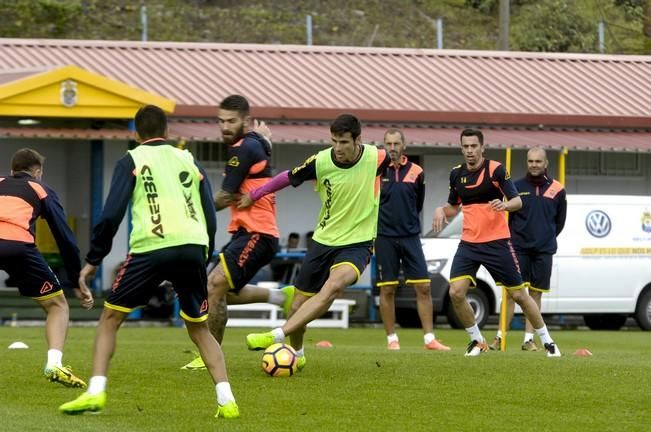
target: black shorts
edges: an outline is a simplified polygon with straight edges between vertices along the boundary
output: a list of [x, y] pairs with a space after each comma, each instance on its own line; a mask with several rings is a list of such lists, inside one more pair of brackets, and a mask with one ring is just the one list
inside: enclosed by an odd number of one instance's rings
[[208, 312], [207, 289], [207, 280], [205, 260], [205, 247], [198, 245], [182, 245], [160, 249], [146, 253], [129, 255], [119, 270], [110, 292], [104, 304], [108, 308], [117, 310], [125, 313], [129, 313], [138, 307], [146, 305], [155, 293], [158, 286], [164, 281], [171, 282], [178, 297], [181, 310], [181, 316], [184, 320], [194, 322], [206, 321]]
[[552, 269], [553, 254], [522, 251], [518, 250], [516, 253], [519, 263], [523, 281], [528, 285], [530, 289], [542, 292], [549, 292]]
[[501, 239], [483, 243], [470, 243], [462, 241], [460, 242], [452, 263], [450, 275], [450, 282], [457, 280], [466, 278], [471, 280], [472, 285], [476, 285], [475, 277], [480, 264], [485, 267], [498, 285], [503, 285], [508, 289], [518, 289], [524, 287], [517, 258], [511, 243], [510, 239]]
[[11, 278], [15, 281], [21, 295], [38, 300], [45, 300], [63, 294], [60, 283], [58, 279], [34, 244], [8, 240], [0, 239], [0, 269], [8, 273]]
[[223, 268], [231, 291], [238, 292], [249, 282], [262, 267], [270, 263], [279, 249], [279, 242], [277, 238], [269, 235], [258, 233], [250, 233], [243, 229], [240, 229], [234, 233], [230, 241], [223, 248], [219, 256], [220, 262]]
[[377, 269], [377, 286], [381, 286], [398, 285], [401, 267], [405, 279], [405, 283], [410, 284], [429, 283], [430, 279], [427, 271], [427, 267], [419, 235], [408, 237], [392, 237], [378, 236], [375, 241], [375, 250]]
[[341, 265], [349, 265], [357, 272], [357, 281], [369, 263], [372, 252], [372, 242], [366, 242], [343, 246], [325, 246], [313, 240], [313, 247], [308, 250], [303, 263], [297, 276], [295, 284], [296, 289], [307, 295], [313, 295], [319, 292], [327, 280], [332, 269]]

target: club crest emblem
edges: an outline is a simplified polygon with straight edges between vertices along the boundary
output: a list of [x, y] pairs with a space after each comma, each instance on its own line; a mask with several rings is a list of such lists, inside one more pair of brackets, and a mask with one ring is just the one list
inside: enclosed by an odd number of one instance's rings
[[651, 233], [651, 212], [647, 210], [645, 210], [642, 215], [641, 220], [641, 226], [643, 231], [649, 233]]
[[76, 106], [78, 102], [78, 92], [77, 83], [73, 80], [66, 80], [61, 82], [60, 93], [60, 101], [63, 106], [70, 108]]

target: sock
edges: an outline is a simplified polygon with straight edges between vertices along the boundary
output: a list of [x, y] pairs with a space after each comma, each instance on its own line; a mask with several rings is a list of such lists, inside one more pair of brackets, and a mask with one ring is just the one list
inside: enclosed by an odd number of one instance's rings
[[283, 342], [285, 335], [282, 329], [283, 328], [276, 328], [271, 331], [272, 335], [273, 334], [275, 342], [278, 343]]
[[392, 333], [388, 335], [387, 336], [387, 343], [398, 342], [399, 342], [399, 339], [396, 333]]
[[106, 376], [94, 376], [90, 379], [87, 391], [88, 395], [94, 395], [105, 391], [106, 386], [107, 378]]
[[496, 336], [496, 338], [500, 338], [501, 340], [502, 336], [502, 331], [500, 330], [498, 330]]
[[298, 358], [299, 356], [299, 358], [304, 356], [304, 347], [302, 347], [298, 350], [296, 350], [297, 356]]
[[61, 351], [54, 349], [49, 349], [47, 353], [47, 365], [49, 365], [61, 367], [62, 365], [62, 355], [63, 355]]
[[472, 326], [466, 329], [466, 330], [469, 335], [471, 340], [475, 340], [479, 342], [483, 342], [484, 340], [479, 328], [476, 323]]
[[285, 299], [285, 294], [282, 290], [276, 289], [269, 289], [269, 293], [268, 302], [272, 304], [278, 305], [282, 305], [284, 303]]
[[534, 335], [534, 333], [531, 333], [525, 332], [524, 337], [524, 341], [525, 343], [529, 341], [533, 341]]
[[428, 344], [436, 339], [435, 338], [433, 331], [428, 333], [424, 334], [424, 343], [427, 344]]
[[231, 401], [235, 401], [235, 399], [230, 386], [229, 382], [225, 381], [224, 382], [220, 382], [216, 384], [215, 389], [216, 387], [217, 400], [219, 405], [224, 405]]
[[544, 346], [544, 344], [553, 343], [553, 340], [549, 334], [549, 333], [546, 326], [541, 327], [543, 328], [537, 329], [535, 330], [538, 335], [540, 338]]

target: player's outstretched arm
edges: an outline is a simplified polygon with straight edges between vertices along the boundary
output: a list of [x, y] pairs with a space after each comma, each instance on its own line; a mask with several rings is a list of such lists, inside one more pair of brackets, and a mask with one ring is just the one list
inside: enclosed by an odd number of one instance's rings
[[459, 206], [453, 206], [448, 203], [444, 205], [436, 208], [434, 214], [432, 226], [432, 229], [439, 233], [448, 222], [448, 218], [451, 218], [457, 215], [459, 211]]
[[268, 194], [276, 192], [290, 185], [289, 175], [289, 171], [285, 170], [275, 176], [268, 182], [262, 186], [252, 190], [247, 194], [241, 196], [238, 201], [238, 208], [245, 208], [251, 206], [256, 201]]
[[98, 267], [90, 264], [86, 264], [80, 272], [78, 283], [80, 288], [74, 288], [75, 295], [79, 300], [81, 304], [85, 309], [89, 309], [93, 307], [94, 301], [93, 296], [87, 284], [87, 280], [91, 278], [95, 275], [97, 268]]
[[239, 209], [244, 209], [249, 207], [253, 205], [255, 201], [252, 199], [249, 193], [247, 193], [240, 196], [237, 207]]
[[493, 210], [498, 212], [503, 211], [513, 212], [519, 210], [522, 206], [522, 202], [521, 197], [517, 196], [507, 200], [503, 200], [495, 199], [489, 202], [490, 205]]
[[238, 201], [239, 197], [239, 194], [230, 193], [223, 190], [220, 190], [214, 194], [214, 202], [216, 210], [218, 211], [223, 209]]

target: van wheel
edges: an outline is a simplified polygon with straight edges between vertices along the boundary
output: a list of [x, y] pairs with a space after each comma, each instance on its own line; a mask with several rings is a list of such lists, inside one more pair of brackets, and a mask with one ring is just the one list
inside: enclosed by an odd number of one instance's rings
[[400, 308], [396, 308], [395, 313], [396, 322], [403, 328], [420, 328], [421, 326], [420, 318], [416, 309]]
[[623, 315], [611, 314], [596, 314], [592, 315], [584, 315], [584, 321], [587, 326], [592, 330], [619, 330], [626, 323], [627, 316]]
[[647, 290], [640, 298], [637, 305], [635, 317], [638, 324], [643, 330], [651, 330], [651, 290]]
[[[483, 328], [487, 321], [489, 316], [490, 303], [485, 293], [479, 288], [469, 289], [467, 295], [467, 299], [471, 306], [474, 312], [476, 321], [479, 328]], [[464, 328], [464, 326], [459, 320], [454, 310], [452, 303], [448, 301], [447, 308], [447, 315], [449, 323], [452, 328], [459, 329]]]

